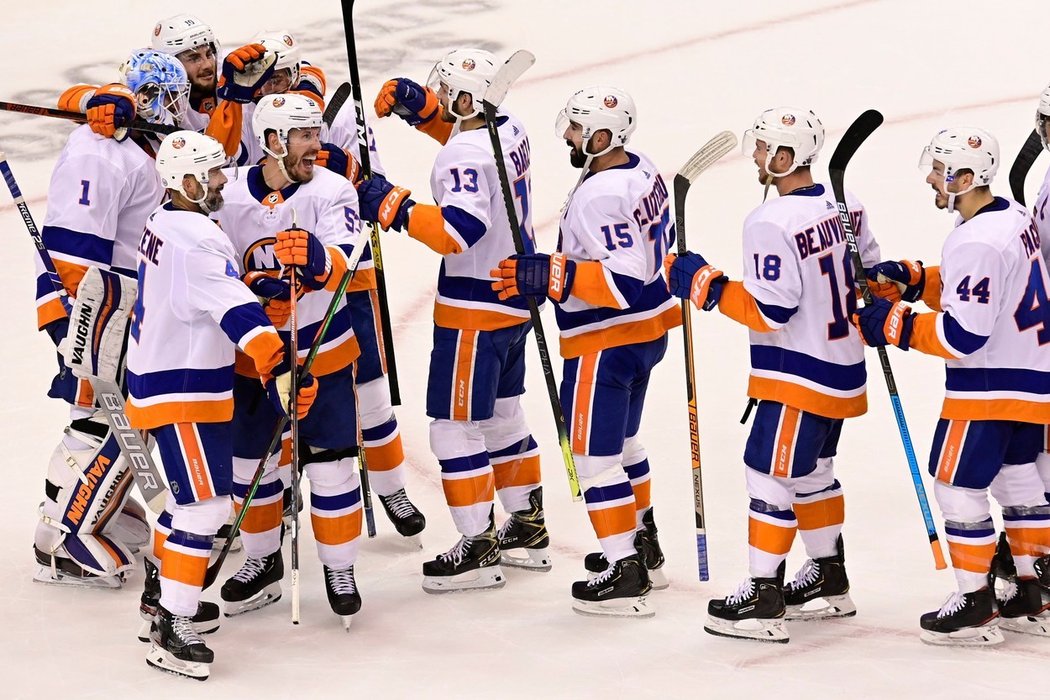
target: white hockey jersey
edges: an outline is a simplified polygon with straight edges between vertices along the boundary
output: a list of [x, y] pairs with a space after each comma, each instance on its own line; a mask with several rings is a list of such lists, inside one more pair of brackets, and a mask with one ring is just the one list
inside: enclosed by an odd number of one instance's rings
[[569, 259], [577, 262], [575, 280], [568, 299], [556, 307], [562, 357], [572, 358], [613, 347], [654, 340], [682, 322], [678, 303], [669, 294], [662, 270], [664, 256], [676, 238], [670, 218], [668, 190], [656, 166], [644, 155], [627, 152], [628, 163], [588, 175], [574, 192], [563, 213], [560, 225], [559, 250]]
[[[323, 320], [334, 290], [347, 266], [347, 257], [359, 241], [361, 229], [356, 190], [347, 179], [317, 166], [310, 182], [291, 185], [279, 191], [272, 191], [265, 183], [261, 166], [254, 166], [224, 187], [224, 207], [214, 216], [230, 238], [239, 257], [242, 273], [261, 271], [280, 276], [282, 268], [273, 251], [277, 233], [295, 225], [310, 232], [326, 246], [332, 259], [332, 269], [326, 289], [306, 292], [297, 302], [298, 324], [298, 344], [300, 361], [305, 358]], [[360, 352], [350, 321], [350, 314], [344, 299], [339, 300], [337, 310], [311, 371], [315, 375], [320, 376], [340, 370], [354, 361]], [[254, 374], [251, 364], [238, 359], [238, 371], [249, 376]], [[282, 338], [287, 341], [290, 329], [288, 325], [280, 329]]]
[[234, 246], [216, 223], [202, 214], [176, 209], [167, 202], [150, 215], [138, 247], [138, 295], [134, 310], [127, 357], [128, 417], [134, 427], [144, 429], [178, 423], [227, 421], [232, 420], [235, 347], [245, 353], [259, 372], [270, 372], [284, 356], [282, 342], [253, 294], [241, 280]]

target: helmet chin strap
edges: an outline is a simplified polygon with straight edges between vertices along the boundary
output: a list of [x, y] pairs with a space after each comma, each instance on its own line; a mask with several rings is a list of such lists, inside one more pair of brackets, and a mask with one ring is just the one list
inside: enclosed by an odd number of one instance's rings
[[290, 176], [285, 166], [284, 160], [288, 155], [287, 143], [282, 143], [283, 153], [279, 154], [267, 148], [263, 149], [265, 153], [273, 158], [276, 162], [281, 173], [286, 180], [291, 183], [296, 183], [297, 181]]

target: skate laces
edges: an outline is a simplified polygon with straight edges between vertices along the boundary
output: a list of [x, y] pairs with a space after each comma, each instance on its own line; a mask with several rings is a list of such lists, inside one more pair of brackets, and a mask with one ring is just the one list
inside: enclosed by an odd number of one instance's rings
[[820, 571], [819, 565], [813, 559], [808, 559], [797, 573], [794, 578], [790, 583], [791, 590], [798, 590], [812, 584], [818, 579]]
[[266, 566], [266, 560], [249, 557], [245, 561], [240, 570], [234, 574], [233, 578], [242, 583], [247, 583], [262, 573]]
[[615, 572], [615, 565], [610, 565], [605, 570], [598, 574], [588, 582], [588, 585], [592, 587], [596, 587], [603, 584], [611, 578]]
[[726, 598], [727, 605], [736, 605], [753, 596], [755, 591], [755, 584], [753, 579], [749, 577], [740, 585], [736, 591]]
[[1019, 594], [1019, 588], [1015, 580], [1010, 579], [1008, 580], [1002, 580], [1002, 587], [996, 589], [996, 595], [997, 601], [1001, 604], [1009, 601]]
[[401, 489], [387, 497], [381, 497], [386, 505], [394, 514], [398, 519], [403, 519], [416, 513], [416, 509], [408, 498], [404, 489]]
[[328, 569], [327, 574], [329, 582], [333, 591], [338, 594], [352, 594], [356, 592], [356, 587], [352, 567], [346, 569], [338, 570]]
[[444, 554], [439, 554], [438, 559], [445, 561], [451, 561], [453, 565], [457, 566], [464, 560], [466, 553], [466, 549], [470, 546], [472, 539], [464, 536], [460, 540], [457, 544]]
[[957, 591], [949, 595], [939, 610], [937, 616], [939, 618], [954, 614], [963, 608], [965, 604], [965, 595]]
[[172, 631], [185, 645], [204, 644], [204, 641], [195, 628], [192, 623], [192, 618], [187, 616], [180, 616], [176, 615], [172, 617]]
[[507, 535], [514, 525], [517, 519], [516, 513], [511, 513], [507, 520], [502, 524], [498, 530], [497, 536], [501, 541], [506, 539]]

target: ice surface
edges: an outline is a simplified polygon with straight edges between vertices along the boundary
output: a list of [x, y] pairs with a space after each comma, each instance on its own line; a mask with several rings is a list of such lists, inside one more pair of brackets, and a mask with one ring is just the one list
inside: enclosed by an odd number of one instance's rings
[[[258, 613], [229, 620], [209, 640], [217, 655], [211, 679], [202, 686], [146, 669], [145, 646], [135, 641], [140, 572], [119, 592], [76, 591], [34, 584], [30, 546], [46, 461], [64, 423], [64, 406], [44, 398], [54, 363], [49, 339], [34, 332], [32, 246], [5, 193], [0, 199], [0, 225], [10, 248], [1, 288], [11, 335], [0, 347], [1, 376], [8, 395], [0, 430], [8, 450], [0, 499], [0, 550], [7, 565], [0, 577], [2, 698], [361, 697], [755, 697], [764, 692], [791, 697], [1043, 697], [1050, 641], [1012, 635], [995, 651], [938, 649], [919, 643], [918, 615], [937, 607], [954, 585], [950, 572], [935, 573], [882, 379], [872, 363], [869, 415], [847, 423], [837, 463], [849, 507], [845, 535], [857, 617], [843, 622], [790, 624], [791, 644], [771, 646], [715, 638], [701, 631], [708, 597], [729, 593], [746, 572], [746, 508], [741, 459], [746, 430], [737, 421], [746, 399], [746, 332], [718, 314], [696, 318], [700, 421], [713, 578], [697, 583], [680, 331], [673, 332], [667, 358], [653, 375], [641, 434], [653, 466], [653, 496], [672, 587], [652, 596], [658, 614], [651, 621], [587, 619], [570, 612], [569, 586], [583, 574], [582, 557], [596, 545], [582, 505], [570, 503], [536, 357], [531, 351], [526, 408], [544, 456], [544, 482], [555, 567], [548, 575], [508, 570], [508, 586], [491, 593], [431, 596], [420, 591], [420, 563], [456, 541], [429, 448], [423, 404], [436, 256], [393, 233], [384, 239], [404, 401], [399, 413], [410, 469], [410, 494], [429, 516], [423, 553], [407, 547], [378, 512], [380, 536], [364, 544], [357, 575], [365, 602], [348, 635], [328, 608], [313, 547], [305, 537], [302, 625], [291, 627], [288, 598]], [[516, 48], [530, 48], [539, 60], [506, 100], [531, 131], [536, 219], [542, 248], [554, 247], [558, 209], [575, 179], [563, 143], [552, 132], [555, 115], [571, 92], [590, 83], [611, 83], [632, 92], [641, 113], [633, 143], [670, 175], [700, 144], [726, 127], [740, 134], [761, 109], [788, 103], [815, 109], [828, 128], [828, 147], [815, 171], [823, 179], [830, 150], [848, 123], [865, 108], [880, 108], [888, 121], [857, 154], [846, 183], [865, 202], [885, 254], [935, 261], [952, 217], [932, 208], [932, 195], [916, 166], [920, 150], [939, 127], [968, 123], [985, 127], [1000, 138], [1004, 163], [995, 190], [1008, 195], [1006, 171], [1031, 126], [1037, 96], [1049, 78], [1041, 64], [1046, 8], [1036, 2], [700, 2], [398, 0], [360, 3], [358, 26], [366, 105], [386, 78], [405, 74], [421, 80], [445, 47], [480, 44], [504, 57]], [[337, 2], [93, 3], [52, 0], [5, 6], [2, 99], [48, 104], [72, 81], [109, 80], [124, 53], [144, 42], [156, 19], [187, 10], [211, 22], [225, 45], [231, 48], [263, 28], [284, 27], [300, 37], [306, 57], [327, 70], [330, 90], [347, 76]], [[762, 196], [752, 164], [735, 153], [700, 178], [689, 199], [689, 243], [732, 275], [740, 272], [740, 222]], [[69, 126], [42, 118], [0, 115], [0, 139], [39, 222], [43, 221], [48, 174]], [[931, 357], [893, 352], [894, 364], [921, 463], [925, 463], [942, 393], [942, 364]], [[426, 199], [435, 144], [392, 119], [379, 123], [370, 111], [389, 176]], [[1046, 164], [1041, 159], [1029, 181], [1030, 200]], [[789, 575], [805, 558], [798, 545], [789, 562]]]

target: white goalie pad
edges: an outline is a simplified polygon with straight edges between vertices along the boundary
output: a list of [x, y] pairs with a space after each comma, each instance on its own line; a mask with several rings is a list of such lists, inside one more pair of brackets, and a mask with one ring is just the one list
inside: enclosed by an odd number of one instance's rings
[[82, 378], [96, 378], [120, 384], [123, 358], [130, 317], [137, 293], [136, 280], [90, 266], [79, 284], [76, 299], [72, 309], [68, 335], [64, 343], [63, 352], [66, 363], [75, 376]]

